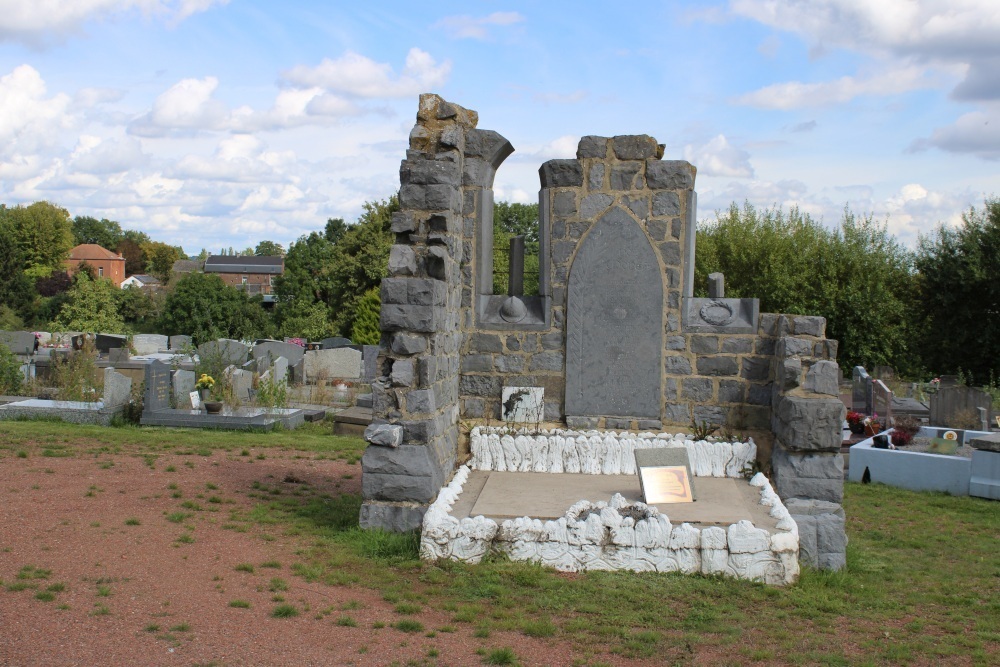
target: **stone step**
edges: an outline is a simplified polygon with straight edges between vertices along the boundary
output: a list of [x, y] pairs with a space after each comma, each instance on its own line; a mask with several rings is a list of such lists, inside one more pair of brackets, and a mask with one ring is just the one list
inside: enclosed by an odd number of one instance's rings
[[371, 409], [373, 406], [373, 397], [371, 393], [365, 394], [359, 394], [356, 398], [356, 406], [360, 408], [366, 408]]
[[372, 411], [370, 408], [352, 407], [336, 413], [333, 418], [334, 422], [333, 434], [337, 435], [363, 435], [365, 428], [372, 422]]

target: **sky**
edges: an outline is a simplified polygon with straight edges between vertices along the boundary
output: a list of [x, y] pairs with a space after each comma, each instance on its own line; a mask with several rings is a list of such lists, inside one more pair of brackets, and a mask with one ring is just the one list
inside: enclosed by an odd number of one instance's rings
[[800, 209], [831, 228], [841, 221], [844, 209], [882, 221], [907, 246], [942, 224], [959, 224], [962, 212], [1000, 193], [1000, 5], [996, 0], [742, 0], [695, 2], [453, 2], [274, 0], [0, 0], [0, 202], [10, 205], [49, 200], [76, 214], [112, 219], [193, 253], [251, 247], [265, 239], [287, 245], [337, 216], [354, 222], [364, 202], [388, 198], [398, 189], [398, 172], [421, 93], [431, 92], [479, 113], [479, 127], [502, 133], [517, 149], [497, 171], [496, 200], [537, 202], [539, 165], [550, 158], [573, 158], [581, 135], [650, 134], [666, 147], [664, 159], [686, 159], [698, 167], [699, 221], [710, 221], [733, 202]]

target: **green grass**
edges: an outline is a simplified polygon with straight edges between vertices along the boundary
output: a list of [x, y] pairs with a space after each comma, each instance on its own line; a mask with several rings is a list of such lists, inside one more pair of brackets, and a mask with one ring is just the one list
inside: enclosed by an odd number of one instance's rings
[[271, 616], [275, 618], [291, 618], [299, 615], [299, 611], [298, 608], [290, 604], [281, 604], [272, 609]]
[[229, 602], [229, 607], [247, 609], [251, 608], [251, 602], [244, 600], [237, 599]]
[[517, 665], [518, 663], [516, 654], [512, 649], [505, 647], [494, 649], [486, 654], [483, 660], [484, 664], [489, 665]]
[[[321, 487], [286, 483], [262, 473], [253, 488], [235, 489], [220, 483], [226, 494], [252, 494], [253, 508], [223, 504], [224, 524], [246, 531], [248, 539], [286, 536], [297, 541], [295, 554], [277, 553], [290, 574], [320, 587], [356, 586], [373, 590], [401, 614], [394, 626], [408, 632], [453, 631], [483, 639], [508, 633], [570, 644], [590, 667], [605, 661], [654, 660], [666, 664], [687, 664], [706, 659], [723, 664], [878, 665], [937, 663], [989, 664], [1000, 651], [1000, 564], [995, 547], [1000, 531], [1000, 513], [997, 502], [899, 490], [879, 485], [845, 485], [845, 507], [849, 539], [848, 568], [839, 574], [804, 570], [797, 585], [781, 588], [723, 578], [644, 573], [588, 572], [565, 576], [538, 566], [492, 557], [477, 565], [418, 560], [418, 537], [357, 529], [361, 498]], [[78, 457], [104, 449], [118, 457], [195, 452], [206, 446], [203, 432], [159, 429], [112, 429], [44, 422], [0, 422], [0, 458], [24, 451], [33, 460], [53, 444], [80, 443], [66, 450]], [[211, 447], [237, 458], [245, 451], [271, 459], [293, 453], [306, 457], [351, 459], [364, 450], [360, 439], [330, 437], [328, 425], [291, 432], [213, 434]], [[6, 588], [40, 590], [47, 571], [27, 565]], [[304, 607], [274, 602], [273, 615], [301, 613]], [[445, 611], [444, 628], [424, 616]], [[254, 564], [229, 565], [253, 574]], [[243, 458], [239, 465], [253, 467], [257, 458]], [[344, 596], [347, 590], [328, 591], [331, 599]], [[372, 627], [386, 627], [386, 621], [369, 621]], [[177, 507], [189, 515], [197, 509]], [[257, 584], [266, 589], [269, 576]], [[357, 608], [344, 603], [340, 611]]]

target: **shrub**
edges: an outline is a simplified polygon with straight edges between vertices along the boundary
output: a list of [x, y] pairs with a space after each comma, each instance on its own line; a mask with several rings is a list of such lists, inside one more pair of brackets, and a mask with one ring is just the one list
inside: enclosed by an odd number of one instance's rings
[[8, 394], [15, 395], [20, 393], [23, 383], [23, 376], [21, 370], [21, 365], [17, 357], [4, 345], [0, 344], [0, 394]]

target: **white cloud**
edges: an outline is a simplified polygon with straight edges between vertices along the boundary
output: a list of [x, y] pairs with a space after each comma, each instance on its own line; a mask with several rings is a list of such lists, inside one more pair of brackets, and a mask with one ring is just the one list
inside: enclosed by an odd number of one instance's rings
[[76, 149], [71, 155], [67, 171], [95, 175], [106, 175], [124, 172], [145, 163], [148, 157], [143, 151], [139, 141], [131, 137], [104, 140], [93, 135], [82, 135]]
[[285, 83], [298, 88], [320, 88], [332, 94], [356, 98], [389, 98], [414, 96], [443, 85], [448, 78], [451, 68], [450, 60], [438, 65], [430, 54], [417, 48], [411, 48], [407, 55], [403, 71], [396, 77], [389, 63], [380, 63], [358, 53], [348, 52], [336, 60], [326, 59], [314, 67], [299, 65], [281, 74], [281, 78]]
[[967, 113], [959, 117], [952, 125], [935, 129], [930, 137], [918, 140], [911, 146], [911, 150], [917, 151], [932, 147], [955, 153], [968, 153], [987, 160], [1000, 160], [1000, 106], [992, 105], [983, 110]]
[[204, 11], [217, 4], [226, 4], [230, 0], [0, 0], [0, 41], [18, 41], [34, 46], [41, 46], [80, 31], [84, 23], [135, 13], [139, 13], [147, 17], [157, 17], [173, 25], [196, 13]]
[[484, 17], [474, 17], [467, 15], [460, 15], [445, 17], [433, 25], [442, 29], [455, 39], [469, 39], [486, 40], [489, 36], [489, 30], [494, 27], [505, 27], [526, 21], [525, 17], [517, 12], [494, 12]]
[[727, 138], [720, 134], [702, 145], [686, 145], [683, 151], [684, 159], [696, 165], [699, 171], [699, 175], [744, 178], [753, 178], [754, 170], [749, 160], [749, 153], [730, 144]]
[[71, 120], [69, 112], [71, 97], [61, 93], [48, 98], [46, 85], [39, 72], [28, 64], [16, 67], [11, 73], [0, 78], [0, 145], [8, 149], [11, 142], [30, 143], [42, 139], [54, 128], [61, 129], [70, 126]]
[[224, 103], [213, 98], [213, 94], [217, 88], [219, 83], [217, 78], [210, 76], [203, 79], [183, 79], [163, 93], [154, 101], [151, 111], [130, 125], [129, 132], [140, 136], [153, 137], [161, 137], [173, 133], [189, 134], [204, 130], [215, 130], [224, 129], [228, 125], [230, 114]]
[[836, 80], [816, 83], [805, 83], [796, 81], [774, 84], [737, 97], [732, 101], [737, 104], [761, 108], [786, 110], [807, 107], [825, 107], [848, 102], [859, 96], [868, 95], [887, 96], [924, 88], [933, 88], [939, 84], [931, 78], [925, 68], [912, 65], [879, 72], [867, 77], [844, 76]]

